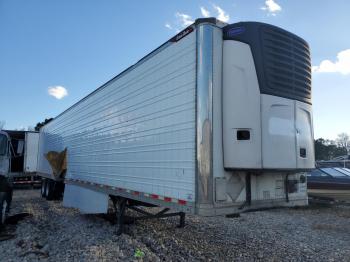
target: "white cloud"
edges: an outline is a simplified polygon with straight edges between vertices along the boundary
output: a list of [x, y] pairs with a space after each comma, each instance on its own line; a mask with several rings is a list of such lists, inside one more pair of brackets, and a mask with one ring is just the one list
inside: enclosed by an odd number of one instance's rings
[[319, 66], [312, 66], [312, 71], [318, 73], [340, 73], [344, 75], [350, 74], [350, 49], [347, 49], [342, 51], [337, 54], [337, 61], [333, 62], [329, 60], [323, 60], [320, 64]]
[[[191, 15], [179, 12], [175, 12], [175, 17], [176, 19], [171, 23], [167, 22], [166, 24], [165, 22], [165, 27], [171, 30], [173, 30], [177, 32], [180, 32], [183, 28], [188, 26], [194, 23], [194, 20]], [[228, 22], [230, 18], [229, 14], [228, 14], [220, 7], [214, 4], [213, 3], [213, 8], [216, 14], [216, 18], [224, 22]], [[209, 17], [211, 16], [211, 12], [206, 8], [202, 6], [200, 7], [201, 15], [204, 17]]]
[[175, 15], [175, 17], [180, 21], [178, 22], [182, 25], [180, 26], [186, 27], [194, 23], [194, 21], [191, 16], [186, 14], [177, 12]]
[[213, 5], [213, 6], [217, 13], [217, 19], [221, 20], [223, 22], [228, 22], [230, 18], [230, 17], [223, 9], [216, 5]]
[[171, 30], [172, 29], [174, 28], [168, 23], [167, 24], [166, 22], [165, 27]]
[[312, 68], [312, 72], [316, 72], [317, 71], [319, 66], [312, 66], [311, 70]]
[[276, 16], [276, 13], [281, 11], [282, 9], [282, 7], [273, 0], [266, 0], [265, 2], [265, 6], [261, 7], [262, 10], [268, 11], [270, 15]]
[[68, 93], [67, 89], [62, 86], [50, 86], [52, 87], [48, 87], [48, 94], [51, 96], [55, 97], [57, 99], [61, 99], [66, 96], [68, 95]]
[[203, 17], [209, 17], [210, 16], [210, 12], [205, 8], [204, 7], [200, 7], [201, 13]]

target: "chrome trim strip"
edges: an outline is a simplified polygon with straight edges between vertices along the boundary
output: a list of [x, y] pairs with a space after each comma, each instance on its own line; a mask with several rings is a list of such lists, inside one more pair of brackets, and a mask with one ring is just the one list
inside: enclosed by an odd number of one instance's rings
[[212, 161], [212, 121], [213, 107], [212, 103], [213, 73], [213, 35], [214, 25], [210, 24], [199, 24], [196, 31], [197, 37], [197, 93], [196, 100], [197, 117], [196, 121], [197, 131], [197, 151], [196, 155], [197, 159], [196, 190], [196, 201], [198, 205], [205, 204], [213, 204], [213, 179], [212, 172], [213, 168]]

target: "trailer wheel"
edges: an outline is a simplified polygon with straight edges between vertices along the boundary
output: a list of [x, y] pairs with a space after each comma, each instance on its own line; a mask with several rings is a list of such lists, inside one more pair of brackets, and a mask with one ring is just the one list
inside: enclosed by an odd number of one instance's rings
[[4, 192], [0, 192], [0, 226], [3, 226], [5, 223], [8, 213], [9, 208], [8, 203], [7, 194]]
[[64, 192], [65, 184], [62, 182], [55, 181], [55, 198], [56, 200], [60, 200], [63, 196]]
[[46, 184], [46, 179], [42, 179], [41, 186], [41, 197], [44, 198], [46, 197], [46, 188], [47, 182]]
[[46, 200], [50, 201], [54, 199], [54, 193], [55, 181], [50, 180], [52, 179], [47, 179], [46, 181], [45, 194]]

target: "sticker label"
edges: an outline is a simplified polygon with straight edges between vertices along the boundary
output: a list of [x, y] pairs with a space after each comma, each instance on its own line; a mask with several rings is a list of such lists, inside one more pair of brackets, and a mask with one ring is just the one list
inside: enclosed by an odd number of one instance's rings
[[180, 40], [192, 32], [193, 32], [194, 28], [193, 30], [193, 27], [189, 27], [183, 30], [171, 39], [170, 38], [170, 42], [176, 42]]

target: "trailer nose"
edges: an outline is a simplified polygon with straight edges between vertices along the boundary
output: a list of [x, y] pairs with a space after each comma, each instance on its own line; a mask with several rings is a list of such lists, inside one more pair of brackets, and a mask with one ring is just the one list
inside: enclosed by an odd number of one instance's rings
[[277, 27], [261, 23], [243, 22], [226, 26], [224, 30], [223, 57], [223, 126], [224, 164], [227, 169], [309, 169], [314, 167], [314, 160], [311, 95], [311, 69], [310, 54], [308, 45], [304, 40], [293, 34]]

